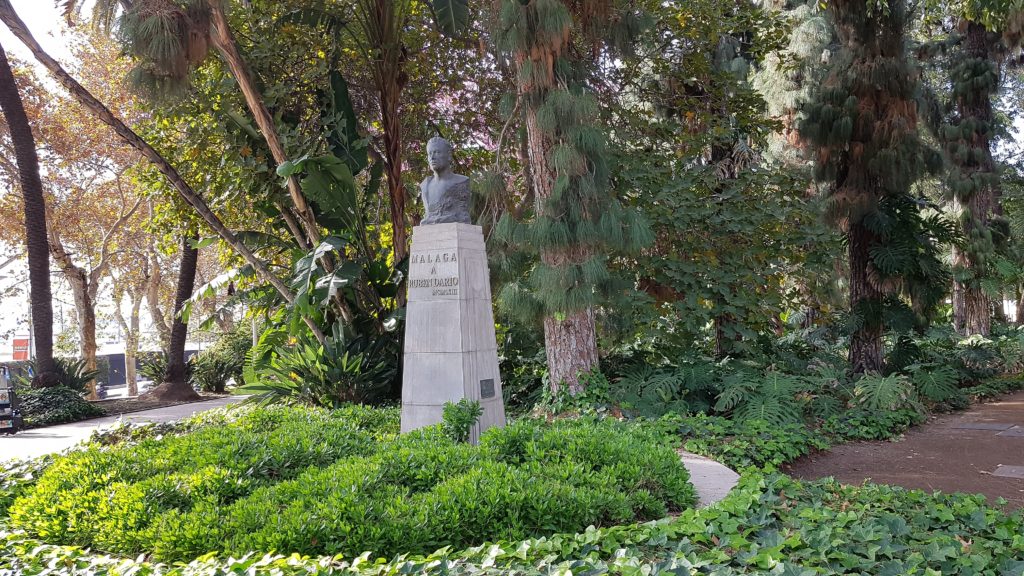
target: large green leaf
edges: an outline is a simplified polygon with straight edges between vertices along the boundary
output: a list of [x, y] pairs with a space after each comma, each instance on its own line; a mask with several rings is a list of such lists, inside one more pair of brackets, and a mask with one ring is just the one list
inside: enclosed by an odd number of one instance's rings
[[431, 0], [430, 5], [432, 11], [439, 29], [446, 35], [451, 36], [457, 36], [463, 32], [468, 27], [469, 21], [469, 15], [468, 0]]
[[306, 159], [302, 168], [306, 171], [301, 183], [304, 195], [314, 204], [318, 221], [333, 231], [351, 230], [357, 226], [359, 217], [357, 205], [357, 188], [351, 169], [343, 160], [333, 155], [329, 155]]
[[330, 75], [330, 82], [331, 94], [330, 105], [323, 111], [325, 123], [330, 129], [327, 138], [333, 154], [344, 161], [353, 175], [357, 175], [367, 166], [369, 161], [366, 140], [360, 136], [358, 129], [359, 125], [349, 92], [347, 83], [341, 74], [333, 70]]

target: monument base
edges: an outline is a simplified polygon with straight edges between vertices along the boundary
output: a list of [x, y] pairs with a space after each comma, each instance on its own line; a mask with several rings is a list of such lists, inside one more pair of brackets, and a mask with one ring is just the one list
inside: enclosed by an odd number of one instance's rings
[[468, 224], [449, 223], [414, 227], [413, 231], [409, 270], [405, 331], [401, 423], [401, 432], [405, 432], [442, 422], [445, 402], [455, 403], [464, 398], [478, 401], [484, 413], [471, 431], [470, 440], [474, 444], [485, 429], [506, 424], [499, 370], [486, 251], [481, 227]]

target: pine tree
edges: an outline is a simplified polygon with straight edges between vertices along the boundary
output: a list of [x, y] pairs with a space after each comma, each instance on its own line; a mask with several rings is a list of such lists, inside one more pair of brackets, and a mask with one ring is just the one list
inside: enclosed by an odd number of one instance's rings
[[[622, 47], [640, 31], [638, 16], [615, 6], [611, 0], [536, 0], [529, 2], [505, 0], [501, 3], [498, 44], [503, 54], [516, 65], [518, 99], [523, 109], [530, 177], [536, 200], [532, 222], [517, 223], [507, 214], [498, 225], [496, 235], [508, 245], [530, 252], [536, 259], [524, 282], [510, 284], [502, 291], [501, 300], [523, 316], [541, 316], [543, 320], [550, 384], [555, 391], [564, 385], [574, 392], [581, 390], [580, 375], [599, 367], [595, 310], [614, 284], [607, 265], [610, 252], [636, 249], [650, 239], [650, 232], [636, 214], [622, 207], [610, 187], [604, 135], [598, 125], [599, 103], [586, 87], [587, 74], [593, 64], [583, 61], [580, 54], [597, 53], [602, 37]], [[570, 45], [582, 37], [590, 44], [591, 50]]]
[[844, 232], [848, 250], [851, 335], [849, 358], [852, 372], [880, 371], [883, 367], [882, 334], [887, 326], [907, 324], [900, 319], [913, 320], [912, 310], [903, 304], [900, 293], [910, 296], [920, 314], [937, 301], [934, 280], [943, 274], [936, 258], [936, 245], [912, 233], [929, 228], [941, 228], [941, 222], [930, 224], [921, 218], [919, 202], [910, 195], [912, 185], [928, 170], [937, 168], [941, 158], [923, 145], [917, 130], [918, 118], [916, 101], [920, 74], [908, 60], [906, 45], [909, 14], [905, 0], [831, 0], [827, 5], [842, 47], [830, 62], [829, 71], [799, 130], [815, 152], [815, 175], [829, 186], [829, 218]]
[[1002, 76], [1001, 64], [1010, 48], [1020, 43], [1020, 28], [1024, 20], [1021, 9], [988, 0], [974, 0], [954, 7], [957, 12], [951, 15], [959, 24], [957, 33], [925, 47], [924, 53], [941, 47], [945, 57], [940, 59], [948, 76], [935, 93], [948, 96], [937, 100], [928, 121], [935, 135], [942, 145], [948, 168], [947, 189], [964, 243], [953, 248], [954, 275], [952, 297], [954, 326], [959, 333], [989, 335], [993, 308], [990, 296], [998, 296], [999, 291], [992, 266], [998, 237], [1005, 236], [1008, 229], [1000, 207], [1000, 175], [992, 153], [1000, 125], [993, 108], [993, 99], [998, 97]]

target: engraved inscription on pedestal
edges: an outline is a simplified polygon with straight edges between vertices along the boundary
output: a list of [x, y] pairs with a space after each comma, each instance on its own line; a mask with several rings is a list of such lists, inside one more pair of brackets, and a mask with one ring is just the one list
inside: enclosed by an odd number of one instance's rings
[[409, 285], [409, 298], [417, 300], [448, 299], [459, 299], [459, 264], [457, 250], [433, 250], [413, 253], [410, 258]]

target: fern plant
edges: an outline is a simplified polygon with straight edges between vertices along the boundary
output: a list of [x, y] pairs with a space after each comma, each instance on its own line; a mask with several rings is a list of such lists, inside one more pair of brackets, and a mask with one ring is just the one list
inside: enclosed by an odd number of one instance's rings
[[871, 411], [892, 411], [904, 409], [911, 409], [920, 413], [924, 413], [924, 408], [920, 401], [913, 383], [906, 375], [895, 373], [885, 376], [875, 373], [866, 373], [855, 382], [853, 401], [856, 406]]
[[912, 382], [917, 393], [923, 398], [932, 402], [946, 402], [960, 398], [964, 396], [958, 386], [959, 382], [959, 376], [956, 370], [947, 365], [937, 364], [919, 364], [908, 367]]
[[740, 370], [726, 377], [714, 408], [718, 412], [732, 415], [733, 419], [740, 421], [760, 420], [775, 424], [781, 424], [801, 421], [803, 416], [803, 401], [807, 399], [808, 385], [807, 381], [798, 376], [788, 374], [772, 369], [761, 376], [744, 370]]
[[682, 414], [707, 411], [710, 407], [716, 381], [713, 364], [709, 362], [695, 361], [676, 366], [668, 365], [659, 367], [644, 363], [634, 365], [624, 369], [621, 375], [615, 379], [611, 395], [623, 408], [644, 416], [658, 417], [671, 412]]

